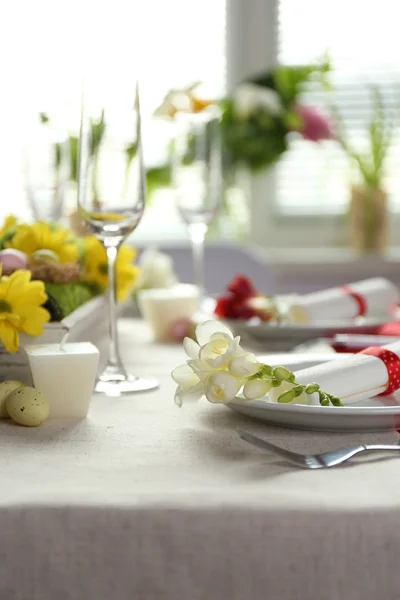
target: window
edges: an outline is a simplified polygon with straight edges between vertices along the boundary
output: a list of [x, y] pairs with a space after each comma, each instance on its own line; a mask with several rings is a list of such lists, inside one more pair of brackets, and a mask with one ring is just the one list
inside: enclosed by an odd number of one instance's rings
[[[0, 155], [2, 163], [2, 176], [0, 180], [0, 219], [11, 210], [22, 215], [28, 215], [22, 173], [22, 149], [30, 120], [35, 119], [41, 107], [49, 107], [63, 101], [66, 105], [71, 124], [77, 126], [80, 100], [80, 73], [87, 70], [100, 76], [109, 73], [123, 82], [138, 65], [141, 76], [145, 161], [152, 163], [159, 160], [162, 132], [149, 123], [150, 114], [170, 87], [183, 86], [195, 80], [202, 80], [210, 95], [219, 96], [225, 91], [225, 16], [226, 0], [203, 0], [200, 4], [195, 0], [72, 0], [64, 3], [51, 0], [23, 1], [3, 3], [0, 9], [0, 52], [8, 60], [2, 62], [2, 94], [0, 120], [2, 135], [0, 141]], [[166, 198], [158, 200], [149, 210], [138, 231], [138, 235], [157, 237], [155, 230], [158, 226], [173, 233], [181, 226]]]
[[[378, 3], [361, 0], [278, 0], [277, 32], [278, 36], [278, 61], [284, 64], [311, 63], [328, 52], [333, 68], [331, 79], [335, 92], [332, 98], [343, 116], [350, 141], [360, 149], [365, 142], [370, 110], [370, 85], [375, 84], [380, 87], [386, 109], [392, 114], [400, 105], [400, 57], [395, 50], [398, 33], [397, 25], [400, 9], [393, 0], [382, 0]], [[289, 151], [278, 165], [277, 176], [276, 209], [279, 215], [336, 215], [344, 213], [348, 201], [351, 176], [348, 159], [334, 142], [324, 142], [321, 148], [309, 142], [296, 140]], [[394, 146], [387, 164], [386, 185], [394, 211], [400, 210], [400, 141], [398, 130], [393, 140]], [[324, 103], [324, 95], [310, 88], [304, 95], [304, 102], [312, 104]]]

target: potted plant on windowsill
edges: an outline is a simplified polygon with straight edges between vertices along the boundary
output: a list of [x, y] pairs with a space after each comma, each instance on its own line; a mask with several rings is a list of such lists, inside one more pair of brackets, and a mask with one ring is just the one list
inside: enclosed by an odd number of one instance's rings
[[333, 111], [336, 117], [338, 132], [337, 138], [344, 151], [350, 158], [356, 168], [357, 176], [357, 182], [352, 182], [350, 190], [349, 219], [349, 234], [351, 247], [358, 253], [380, 253], [385, 250], [387, 243], [388, 211], [388, 197], [384, 182], [386, 162], [391, 145], [392, 136], [395, 125], [395, 120], [388, 117], [384, 107], [380, 91], [375, 85], [371, 90], [371, 114], [367, 133], [366, 144], [363, 150], [355, 150], [353, 146], [348, 140], [343, 121], [337, 109], [333, 107]]

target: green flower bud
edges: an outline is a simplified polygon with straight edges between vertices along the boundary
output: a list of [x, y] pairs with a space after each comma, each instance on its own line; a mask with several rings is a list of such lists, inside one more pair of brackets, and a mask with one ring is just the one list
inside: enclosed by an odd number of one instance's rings
[[273, 374], [273, 369], [271, 366], [264, 364], [261, 368], [260, 370], [261, 376], [266, 376], [271, 377]]
[[278, 366], [273, 369], [273, 377], [281, 381], [285, 381], [293, 383], [295, 379], [294, 373], [293, 373], [288, 369], [282, 366]]
[[337, 397], [332, 395], [328, 395], [330, 402], [331, 400], [332, 405], [338, 407], [343, 406], [343, 404], [341, 400]]
[[278, 397], [277, 401], [279, 402], [277, 403], [288, 403], [292, 402], [295, 398], [295, 393], [292, 391], [294, 390], [289, 390]]
[[302, 385], [298, 385], [291, 390], [294, 394], [296, 398], [302, 395], [304, 391], [304, 387]]
[[271, 382], [271, 386], [274, 387], [279, 387], [282, 383], [282, 381], [278, 379], [273, 378], [269, 381]]
[[319, 392], [319, 397], [320, 405], [323, 406], [329, 406], [329, 399], [325, 393], [320, 391]]
[[305, 388], [305, 392], [308, 394], [312, 394], [316, 392], [320, 389], [320, 386], [316, 383], [310, 383], [312, 384], [308, 384]]

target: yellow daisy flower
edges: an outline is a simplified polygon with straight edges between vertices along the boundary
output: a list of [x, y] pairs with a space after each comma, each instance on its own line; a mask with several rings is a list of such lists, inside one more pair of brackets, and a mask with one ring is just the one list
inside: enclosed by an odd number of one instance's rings
[[17, 224], [17, 219], [14, 215], [10, 214], [5, 219], [3, 224], [0, 228], [0, 237], [4, 235], [6, 232]]
[[11, 275], [1, 277], [1, 266], [0, 269], [0, 339], [7, 351], [14, 354], [18, 349], [19, 345], [19, 332], [34, 336], [40, 336], [43, 332], [43, 324], [49, 321], [50, 317], [49, 312], [41, 306], [47, 299], [43, 282], [39, 281], [30, 281], [31, 273], [25, 270], [17, 270]]
[[78, 257], [78, 250], [75, 244], [70, 238], [70, 233], [66, 230], [62, 228], [51, 229], [48, 223], [38, 221], [30, 225], [22, 225], [18, 226], [15, 234], [12, 238], [6, 245], [10, 248], [14, 248], [23, 252], [30, 258], [38, 251], [44, 251], [61, 263], [69, 263], [76, 262]]
[[[108, 283], [107, 260], [105, 249], [99, 240], [92, 236], [87, 236], [84, 241], [84, 259], [83, 263], [84, 269], [84, 278], [88, 283], [96, 285], [102, 290], [106, 290]], [[139, 274], [139, 268], [132, 264], [137, 252], [131, 247], [127, 245], [123, 245], [119, 250], [116, 265], [116, 294], [118, 300], [123, 300], [127, 297], [133, 286]]]

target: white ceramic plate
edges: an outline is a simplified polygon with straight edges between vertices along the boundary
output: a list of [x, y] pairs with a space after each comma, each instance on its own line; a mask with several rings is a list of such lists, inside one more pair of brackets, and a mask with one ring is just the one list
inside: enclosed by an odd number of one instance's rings
[[[230, 409], [255, 419], [281, 426], [300, 429], [330, 431], [370, 431], [400, 429], [400, 391], [390, 396], [373, 397], [354, 404], [343, 407], [328, 407], [270, 403], [260, 400], [243, 402], [238, 399], [227, 405]], [[276, 354], [258, 358], [262, 361], [274, 366], [281, 364], [292, 370], [298, 370], [326, 362], [329, 360], [343, 358], [343, 354], [323, 355], [311, 355]]]
[[[266, 323], [261, 322], [257, 319], [248, 321], [234, 320], [223, 320], [235, 334], [256, 340], [264, 346], [266, 350], [271, 349], [278, 351], [288, 351], [295, 346], [316, 338], [329, 338], [336, 334], [350, 333], [359, 335], [374, 333], [376, 328], [390, 321], [395, 317], [381, 316], [362, 317], [346, 320], [321, 322], [305, 325]], [[204, 313], [215, 319], [213, 312], [216, 299], [208, 298], [204, 303], [203, 307]], [[287, 296], [277, 296], [283, 303], [287, 300]]]
[[274, 340], [278, 339], [283, 340], [293, 341], [297, 343], [304, 341], [321, 337], [330, 337], [336, 334], [343, 333], [350, 333], [365, 334], [372, 333], [377, 327], [386, 323], [390, 320], [388, 317], [371, 317], [337, 321], [329, 321], [306, 325], [281, 324], [238, 321], [226, 321], [229, 326], [239, 334], [241, 332], [259, 340]]

